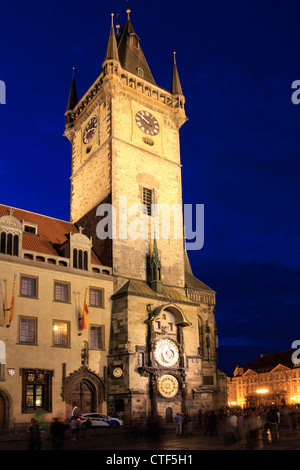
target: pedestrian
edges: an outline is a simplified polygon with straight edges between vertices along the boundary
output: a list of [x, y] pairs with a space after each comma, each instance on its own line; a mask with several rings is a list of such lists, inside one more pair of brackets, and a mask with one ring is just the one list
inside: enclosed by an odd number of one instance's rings
[[63, 448], [63, 444], [65, 432], [65, 425], [57, 418], [53, 418], [53, 422], [51, 423], [50, 430], [52, 437], [53, 450], [60, 450]]
[[181, 417], [182, 415], [182, 434], [184, 434], [187, 422], [187, 418], [186, 414], [182, 414]]
[[202, 430], [203, 426], [203, 416], [202, 411], [203, 410], [199, 409], [197, 417], [198, 417], [198, 425], [200, 429], [200, 431]]
[[206, 410], [204, 417], [204, 423], [205, 429], [204, 436], [205, 434], [206, 436], [209, 431], [210, 420], [209, 416], [209, 412], [207, 411]]
[[182, 417], [178, 412], [175, 417], [176, 429], [176, 435], [181, 435], [182, 433]]
[[85, 423], [86, 432], [86, 436], [87, 440], [89, 440], [91, 436], [91, 431], [92, 423], [90, 417], [88, 417], [87, 421]]
[[72, 440], [79, 440], [80, 422], [80, 418], [77, 416], [72, 416], [69, 422], [70, 424], [71, 432], [72, 436]]
[[187, 432], [188, 434], [192, 434], [192, 422], [191, 418], [187, 413], [186, 418], [186, 422]]
[[209, 416], [209, 434], [210, 436], [217, 435], [217, 418], [215, 412], [212, 410]]
[[278, 440], [278, 428], [279, 418], [277, 410], [273, 407], [270, 407], [268, 412], [267, 415], [267, 424], [270, 431], [271, 437], [271, 441], [273, 442], [277, 442]]
[[38, 423], [36, 419], [32, 418], [30, 423], [27, 428], [27, 434], [29, 446], [29, 450], [41, 450], [41, 431]]

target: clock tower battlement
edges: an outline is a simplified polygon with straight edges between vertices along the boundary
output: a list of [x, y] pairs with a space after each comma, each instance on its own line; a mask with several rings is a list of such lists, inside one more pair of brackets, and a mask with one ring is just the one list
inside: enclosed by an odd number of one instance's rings
[[[120, 218], [120, 198], [126, 197], [127, 209], [136, 204], [154, 204], [163, 205], [170, 208], [179, 207], [182, 215], [182, 198], [179, 129], [187, 119], [184, 108], [185, 100], [183, 95], [174, 54], [173, 72], [170, 93], [158, 86], [153, 77], [140, 45], [140, 40], [133, 28], [128, 11], [128, 18], [122, 30], [117, 25], [117, 35], [113, 23], [113, 14], [105, 55], [100, 74], [82, 98], [78, 100], [74, 75], [65, 117], [65, 133], [72, 145], [71, 204], [71, 220], [81, 225], [89, 236], [93, 238], [94, 245], [104, 263], [112, 266], [115, 274], [146, 280], [146, 257], [149, 252], [149, 241], [144, 239], [130, 239], [96, 240], [96, 228], [100, 219], [96, 215], [97, 207], [104, 202], [112, 204], [116, 211], [117, 231]], [[162, 264], [162, 283], [184, 287], [184, 264], [183, 239], [174, 234], [175, 215], [171, 210], [170, 239], [160, 239], [159, 233], [157, 242]], [[136, 216], [128, 215], [127, 223], [128, 227], [135, 221]], [[147, 224], [151, 225], [152, 216], [148, 214], [149, 220]]]

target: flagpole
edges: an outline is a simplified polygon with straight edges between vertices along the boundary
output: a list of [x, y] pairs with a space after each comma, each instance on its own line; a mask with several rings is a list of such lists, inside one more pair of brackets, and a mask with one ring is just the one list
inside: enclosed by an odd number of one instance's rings
[[7, 313], [6, 315], [7, 309], [7, 279], [3, 279], [4, 285], [4, 299], [3, 304], [4, 320], [4, 324], [7, 328], [7, 320], [6, 322]]

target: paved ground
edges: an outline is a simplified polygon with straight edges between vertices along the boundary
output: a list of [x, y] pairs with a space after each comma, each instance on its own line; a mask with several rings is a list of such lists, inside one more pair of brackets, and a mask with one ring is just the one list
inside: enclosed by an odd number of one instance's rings
[[[95, 450], [104, 452], [108, 455], [112, 455], [119, 451], [137, 451], [172, 451], [177, 452], [207, 450], [205, 451], [226, 450], [300, 450], [300, 429], [285, 428], [281, 427], [279, 435], [279, 440], [275, 443], [271, 443], [268, 435], [260, 431], [254, 439], [251, 439], [247, 436], [235, 443], [228, 439], [224, 429], [219, 429], [217, 436], [202, 435], [204, 433], [197, 429], [191, 434], [187, 434], [180, 436], [175, 436], [175, 429], [171, 428], [165, 429], [157, 433], [143, 431], [134, 431], [129, 428], [125, 428], [117, 430], [108, 428], [102, 429], [93, 429], [89, 440], [83, 430], [79, 440], [73, 440], [68, 431], [63, 443], [63, 450], [79, 451], [88, 450]], [[10, 433], [0, 432], [0, 450], [27, 450], [28, 445], [25, 433]], [[52, 450], [52, 439], [46, 431], [42, 443], [42, 450]]]

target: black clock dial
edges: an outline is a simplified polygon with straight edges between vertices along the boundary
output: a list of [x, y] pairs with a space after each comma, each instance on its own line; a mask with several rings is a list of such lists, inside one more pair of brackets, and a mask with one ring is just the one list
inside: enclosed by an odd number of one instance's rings
[[84, 131], [83, 138], [83, 142], [84, 144], [88, 144], [91, 140], [95, 133], [97, 126], [97, 119], [96, 117], [92, 117], [89, 121]]
[[145, 110], [141, 110], [137, 112], [135, 116], [136, 122], [138, 126], [142, 131], [148, 135], [154, 136], [158, 134], [159, 132], [159, 125], [157, 120], [152, 114]]

